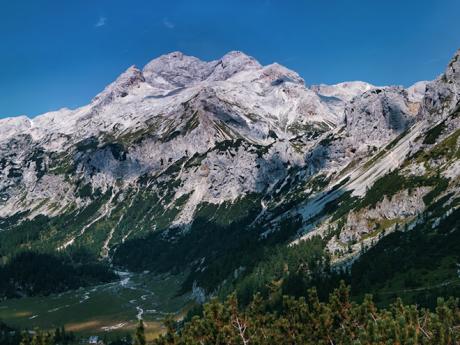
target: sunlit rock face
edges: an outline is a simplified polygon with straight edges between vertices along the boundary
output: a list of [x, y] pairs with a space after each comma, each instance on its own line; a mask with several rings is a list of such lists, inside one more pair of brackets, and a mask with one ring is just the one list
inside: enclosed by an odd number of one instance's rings
[[[270, 214], [270, 207], [281, 207], [294, 186], [293, 181], [307, 181], [321, 175], [332, 181], [346, 167], [363, 162], [420, 120], [423, 112], [436, 111], [437, 105], [453, 98], [458, 75], [456, 60], [451, 63], [445, 77], [428, 84], [421, 82], [406, 90], [400, 87], [378, 87], [359, 81], [307, 87], [303, 78], [293, 71], [276, 63], [265, 66], [241, 52], [231, 52], [217, 60], [208, 62], [176, 52], [155, 58], [142, 69], [131, 66], [86, 105], [77, 109], [62, 109], [29, 119], [25, 116], [0, 120], [0, 230], [11, 229], [13, 216], [17, 224], [26, 219], [32, 220], [39, 216], [68, 218], [68, 227], [60, 233], [56, 228], [44, 230], [55, 247], [61, 249], [70, 245], [90, 243], [100, 247], [105, 256], [115, 246], [141, 233], [183, 227], [185, 232], [204, 205], [216, 207], [234, 205], [246, 198], [255, 197], [264, 212], [260, 219]], [[297, 198], [296, 203], [306, 203], [308, 199]], [[436, 97], [439, 101], [430, 102], [426, 97]], [[440, 94], [429, 90], [450, 90]], [[145, 207], [139, 216], [135, 210]]]
[[434, 122], [443, 118], [451, 111], [451, 109], [459, 106], [460, 98], [460, 49], [456, 53], [449, 63], [444, 73], [440, 75], [437, 79], [431, 82], [426, 85], [426, 90], [419, 116], [424, 119], [427, 119]]

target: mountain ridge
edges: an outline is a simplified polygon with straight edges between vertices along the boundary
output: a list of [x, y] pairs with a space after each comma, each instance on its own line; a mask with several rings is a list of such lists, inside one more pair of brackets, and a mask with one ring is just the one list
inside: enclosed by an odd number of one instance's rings
[[[151, 246], [162, 244], [157, 258], [149, 264], [154, 267], [159, 258], [172, 257], [175, 247], [196, 244], [186, 262], [162, 263], [170, 269], [192, 269], [189, 287], [201, 285], [216, 254], [203, 244], [217, 239], [208, 231], [228, 232], [228, 243], [245, 250], [241, 241], [249, 235], [251, 245], [280, 235], [287, 244], [319, 234], [328, 239], [328, 250], [338, 263], [358, 254], [360, 245], [370, 246], [384, 227], [388, 234], [398, 225], [411, 224], [434, 202], [451, 191], [450, 200], [455, 208], [458, 193], [457, 110], [459, 97], [458, 51], [442, 76], [431, 82], [419, 82], [408, 89], [392, 86], [378, 87], [360, 81], [307, 87], [298, 74], [278, 64], [262, 66], [254, 59], [240, 52], [232, 52], [218, 60], [207, 62], [175, 52], [153, 59], [141, 70], [133, 65], [83, 107], [47, 113], [32, 119], [24, 117], [0, 120], [0, 243], [0, 255], [6, 258], [25, 248], [60, 252], [74, 246], [86, 247], [102, 258], [133, 268], [134, 258], [126, 251], [131, 241], [152, 237]], [[371, 196], [383, 184], [393, 192], [380, 191], [383, 200]], [[409, 200], [408, 207], [395, 210], [404, 198]], [[230, 273], [223, 270], [217, 275], [222, 282]], [[385, 183], [389, 176], [397, 182], [390, 188]], [[328, 238], [332, 230], [338, 233], [337, 237]], [[217, 288], [208, 284], [206, 293]], [[242, 229], [253, 234], [243, 236]]]

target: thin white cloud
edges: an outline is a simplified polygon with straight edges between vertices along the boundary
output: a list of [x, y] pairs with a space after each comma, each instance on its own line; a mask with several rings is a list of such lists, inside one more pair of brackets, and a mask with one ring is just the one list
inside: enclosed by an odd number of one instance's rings
[[163, 18], [163, 25], [168, 29], [173, 29], [175, 28], [175, 24], [172, 22], [167, 18]]
[[95, 25], [96, 28], [105, 26], [107, 22], [107, 18], [103, 16], [100, 16], [96, 24]]

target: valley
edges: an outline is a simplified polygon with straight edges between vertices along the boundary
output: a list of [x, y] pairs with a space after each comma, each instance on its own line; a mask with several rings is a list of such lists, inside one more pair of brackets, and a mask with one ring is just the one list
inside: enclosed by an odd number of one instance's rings
[[32, 330], [37, 327], [46, 330], [51, 330], [64, 326], [67, 331], [74, 332], [77, 336], [88, 337], [92, 335], [105, 336], [123, 336], [133, 332], [139, 319], [143, 319], [148, 327], [150, 333], [149, 338], [163, 331], [162, 322], [167, 315], [178, 315], [190, 303], [190, 293], [178, 297], [179, 287], [185, 275], [173, 276], [159, 276], [148, 272], [140, 273], [117, 272], [120, 277], [119, 281], [41, 297], [28, 297], [0, 302], [0, 319], [13, 327]]

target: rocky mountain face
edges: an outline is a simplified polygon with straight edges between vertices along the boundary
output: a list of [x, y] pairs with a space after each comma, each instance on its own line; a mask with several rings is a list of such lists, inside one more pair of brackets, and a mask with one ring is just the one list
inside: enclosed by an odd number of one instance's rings
[[441, 119], [453, 109], [458, 106], [460, 99], [460, 52], [459, 49], [448, 65], [446, 71], [442, 74], [434, 81], [426, 85], [426, 90], [420, 113], [421, 118], [429, 119], [431, 122], [435, 122]]
[[[232, 52], [215, 61], [207, 62], [176, 52], [154, 59], [141, 70], [132, 65], [88, 104], [75, 110], [63, 109], [30, 119], [25, 116], [0, 120], [0, 256], [8, 257], [18, 250], [33, 248], [54, 251], [83, 246], [120, 265], [133, 261], [131, 242], [149, 237], [149, 248], [136, 247], [136, 251], [159, 251], [153, 269], [160, 269], [169, 254], [179, 256], [178, 247], [194, 246], [183, 259], [183, 266], [204, 274], [221, 246], [231, 247], [244, 237], [240, 231], [253, 234], [252, 243], [283, 233], [282, 240], [293, 243], [318, 233], [328, 239], [328, 248], [337, 262], [353, 257], [362, 245], [372, 246], [382, 235], [402, 226], [409, 227], [426, 215], [427, 210], [441, 199], [445, 210], [459, 207], [459, 117], [460, 81], [459, 50], [441, 77], [431, 82], [420, 82], [407, 89], [392, 86], [378, 87], [362, 82], [351, 82], [307, 87], [298, 74], [278, 64], [262, 66], [255, 59], [240, 52]], [[213, 239], [213, 225], [228, 236], [226, 244]]]
[[[276, 176], [282, 162], [301, 160], [302, 155], [296, 152], [286, 141], [295, 135], [307, 133], [314, 136], [336, 126], [341, 115], [334, 112], [320, 100], [318, 95], [305, 87], [303, 81], [296, 73], [276, 64], [262, 67], [253, 59], [239, 52], [229, 53], [218, 61], [206, 62], [175, 52], [154, 60], [141, 71], [132, 66], [84, 107], [74, 110], [65, 109], [39, 116], [31, 120], [24, 117], [2, 120], [1, 145], [3, 164], [1, 186], [4, 203], [0, 214], [4, 217], [20, 212], [51, 215], [59, 214], [63, 207], [75, 204], [79, 207], [88, 202], [76, 196], [76, 180], [89, 185], [92, 192], [99, 188], [104, 193], [111, 189], [122, 190], [137, 183], [140, 176], [162, 174], [169, 167], [189, 161], [194, 157], [202, 162], [199, 171], [184, 171], [184, 188], [176, 198], [191, 192], [198, 185], [210, 182], [216, 186], [206, 188], [206, 195], [195, 197], [195, 202], [233, 200], [247, 192], [261, 192]], [[241, 151], [242, 169], [250, 169], [243, 181], [227, 171], [227, 166], [210, 157], [224, 154], [215, 146], [221, 142], [239, 140], [254, 147], [254, 152], [263, 146], [267, 157], [260, 162], [263, 167], [255, 168], [259, 156]], [[58, 197], [60, 208], [51, 208], [45, 190]], [[224, 176], [232, 181], [226, 189], [213, 193], [222, 182]], [[265, 168], [274, 172], [263, 177]]]

